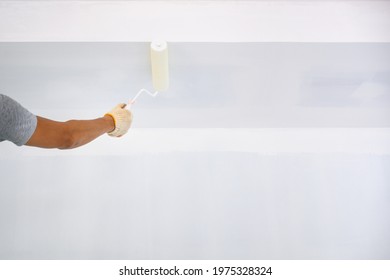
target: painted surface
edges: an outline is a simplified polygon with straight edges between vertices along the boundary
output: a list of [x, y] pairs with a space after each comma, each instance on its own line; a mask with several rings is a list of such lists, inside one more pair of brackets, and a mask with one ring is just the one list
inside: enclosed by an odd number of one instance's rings
[[100, 41], [109, 42], [139, 42], [150, 41], [161, 38], [171, 42], [390, 42], [390, 2], [385, 0], [338, 0], [334, 1], [320, 0], [222, 0], [184, 1], [180, 0], [160, 1], [84, 1], [46, 1], [8, 1], [0, 0], [0, 42], [7, 42], [96, 42]]
[[[71, 151], [41, 150], [27, 147], [19, 148], [10, 143], [0, 143], [0, 259], [299, 259], [390, 259], [390, 107], [390, 44], [338, 44], [260, 43], [227, 44], [203, 43], [175, 43], [170, 46], [171, 88], [168, 94], [154, 98], [142, 97], [134, 108], [134, 129], [123, 139], [113, 139], [105, 136], [85, 147]], [[0, 43], [0, 91], [13, 97], [35, 113], [57, 119], [98, 117], [116, 103], [129, 99], [140, 87], [151, 87], [147, 43]]]

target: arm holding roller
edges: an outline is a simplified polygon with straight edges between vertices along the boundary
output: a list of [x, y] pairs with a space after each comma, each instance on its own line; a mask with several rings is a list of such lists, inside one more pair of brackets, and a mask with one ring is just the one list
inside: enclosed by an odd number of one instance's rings
[[50, 148], [69, 149], [78, 147], [88, 143], [107, 132], [110, 136], [119, 137], [127, 133], [132, 121], [132, 113], [125, 108], [126, 104], [119, 104], [109, 112], [100, 118], [89, 120], [73, 120], [62, 122], [47, 119], [33, 114], [16, 101], [6, 95], [0, 94], [0, 142], [7, 140], [19, 146], [25, 145], [43, 148]]
[[43, 118], [38, 116], [37, 119], [37, 126], [33, 134], [26, 144], [28, 146], [33, 146], [43, 148], [49, 148], [70, 149], [79, 147], [90, 142], [103, 134], [113, 130], [114, 128], [114, 120], [109, 116], [104, 116], [104, 117], [92, 120], [72, 120], [65, 122], [59, 122]]
[[131, 124], [132, 116], [130, 112], [124, 108], [126, 104], [120, 104], [103, 117], [91, 120], [72, 120], [64, 122], [59, 122], [47, 119], [41, 117], [37, 117], [37, 126], [31, 138], [27, 141], [26, 145], [44, 148], [49, 148], [70, 149], [79, 147], [88, 143], [107, 132], [110, 136], [119, 137], [125, 134], [128, 130]]

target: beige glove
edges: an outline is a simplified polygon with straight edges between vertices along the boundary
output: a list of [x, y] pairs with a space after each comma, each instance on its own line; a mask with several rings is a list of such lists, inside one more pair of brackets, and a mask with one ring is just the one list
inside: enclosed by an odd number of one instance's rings
[[131, 112], [126, 109], [125, 108], [126, 104], [122, 103], [120, 104], [119, 104], [115, 107], [109, 112], [105, 114], [111, 116], [114, 120], [115, 128], [113, 131], [109, 132], [108, 131], [108, 135], [115, 137], [119, 137], [125, 134], [126, 134], [130, 127], [132, 120], [132, 116]]

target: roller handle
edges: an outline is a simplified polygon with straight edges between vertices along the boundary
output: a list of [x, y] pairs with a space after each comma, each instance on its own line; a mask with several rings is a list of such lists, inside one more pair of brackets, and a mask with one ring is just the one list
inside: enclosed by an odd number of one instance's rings
[[127, 105], [130, 106], [134, 104], [140, 95], [144, 92], [148, 94], [153, 97], [155, 97], [158, 93], [158, 91], [154, 92], [155, 93], [150, 92], [147, 90], [143, 88], [144, 89], [139, 90], [137, 94], [129, 101]]

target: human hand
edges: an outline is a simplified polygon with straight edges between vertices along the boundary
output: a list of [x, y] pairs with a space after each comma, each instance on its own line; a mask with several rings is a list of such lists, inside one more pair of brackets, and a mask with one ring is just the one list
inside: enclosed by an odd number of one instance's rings
[[109, 132], [108, 131], [108, 135], [115, 137], [119, 137], [124, 135], [125, 134], [126, 134], [130, 127], [132, 120], [132, 115], [130, 111], [126, 109], [125, 110], [126, 104], [122, 103], [120, 104], [119, 104], [115, 107], [109, 112], [104, 115], [110, 115], [113, 119], [115, 124], [115, 128], [113, 131]]

